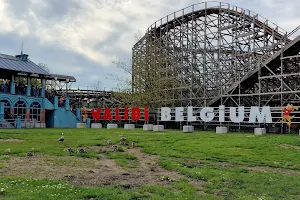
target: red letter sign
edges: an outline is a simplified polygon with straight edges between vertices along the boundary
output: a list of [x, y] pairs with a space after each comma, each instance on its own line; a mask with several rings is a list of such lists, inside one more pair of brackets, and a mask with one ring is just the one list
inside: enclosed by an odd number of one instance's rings
[[136, 121], [140, 120], [140, 108], [132, 108], [132, 120]]
[[111, 112], [109, 108], [106, 108], [104, 113], [103, 116], [103, 120], [112, 120], [112, 117]]
[[149, 120], [149, 113], [148, 106], [147, 106], [145, 107], [144, 108], [144, 120], [147, 121]]
[[91, 110], [92, 114], [93, 120], [97, 120], [96, 121], [100, 120], [100, 116], [101, 108], [98, 108], [97, 111], [93, 109]]
[[128, 120], [128, 107], [126, 106], [124, 110], [124, 119], [127, 120]]
[[115, 120], [119, 121], [123, 119], [122, 118], [119, 114], [119, 108], [116, 108], [115, 111]]

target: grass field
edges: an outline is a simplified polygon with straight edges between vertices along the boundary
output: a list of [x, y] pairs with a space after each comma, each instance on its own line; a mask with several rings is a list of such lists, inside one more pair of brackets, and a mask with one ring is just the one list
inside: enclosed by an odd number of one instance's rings
[[[178, 131], [148, 132], [138, 129], [132, 131], [120, 129], [23, 129], [21, 130], [0, 130], [0, 199], [40, 199], [73, 199], [123, 199], [189, 199], [292, 199], [300, 199], [300, 137], [296, 135], [274, 135], [256, 136], [252, 134], [236, 133], [220, 135], [210, 132], [196, 132], [192, 134], [188, 134]], [[71, 147], [75, 149], [83, 147], [88, 153], [71, 153], [64, 150]], [[111, 146], [107, 145], [108, 139], [118, 146], [118, 150], [114, 153]], [[120, 137], [127, 137], [127, 145], [119, 145]], [[57, 142], [63, 131], [65, 138], [65, 142]], [[26, 156], [28, 152], [32, 152], [36, 155], [30, 157]], [[131, 141], [136, 141], [136, 146], [130, 146]], [[10, 152], [4, 151], [10, 148]]]

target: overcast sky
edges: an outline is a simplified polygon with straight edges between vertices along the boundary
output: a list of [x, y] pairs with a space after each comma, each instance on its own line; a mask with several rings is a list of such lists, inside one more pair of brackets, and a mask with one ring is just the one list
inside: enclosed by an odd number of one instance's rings
[[[53, 74], [54, 73], [76, 76], [77, 82], [74, 86], [80, 85], [81, 87], [94, 86], [99, 80], [103, 88], [114, 88], [116, 83], [106, 80], [107, 74], [111, 73], [119, 75], [123, 73], [112, 64], [112, 60], [127, 59], [131, 57], [131, 51], [132, 47], [136, 41], [134, 35], [140, 31], [144, 32], [155, 21], [173, 12], [188, 6], [203, 1], [188, 0], [74, 0], [0, 0], [0, 53], [4, 54], [15, 55], [20, 53], [21, 44], [24, 40], [24, 53], [29, 54], [31, 60], [36, 63], [46, 63]], [[289, 32], [300, 25], [300, 0], [230, 0], [225, 2], [250, 10], [263, 16]]]

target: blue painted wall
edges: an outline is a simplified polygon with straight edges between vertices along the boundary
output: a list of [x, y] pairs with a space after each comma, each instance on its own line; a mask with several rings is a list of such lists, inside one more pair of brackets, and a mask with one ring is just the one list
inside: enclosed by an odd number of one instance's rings
[[3, 102], [0, 102], [0, 122], [4, 122], [4, 112], [5, 106]]
[[55, 106], [46, 98], [43, 99], [44, 108], [47, 110], [54, 110], [55, 108]]
[[[80, 115], [80, 110], [75, 114], [70, 111], [69, 100], [69, 98], [66, 98], [66, 102], [65, 107], [58, 107], [58, 99], [57, 95], [54, 99], [54, 104], [53, 104], [46, 98], [17, 95], [5, 94], [0, 94], [0, 101], [2, 100], [6, 100], [10, 102], [11, 109], [15, 107], [15, 103], [19, 101], [24, 101], [26, 105], [26, 108], [30, 108], [30, 106], [33, 102], [37, 102], [42, 106], [40, 107], [47, 110], [45, 120], [46, 120], [47, 128], [76, 128], [77, 123], [81, 120], [75, 115]], [[4, 115], [2, 110], [4, 109], [3, 105], [1, 103], [0, 109], [0, 122], [3, 117], [3, 115]]]
[[50, 127], [59, 128], [76, 128], [77, 123], [79, 123], [79, 121], [76, 116], [75, 114], [70, 111], [69, 111], [64, 108], [58, 108], [57, 110], [53, 111], [50, 115], [50, 122], [53, 118], [53, 123], [50, 124], [54, 125]]
[[43, 98], [39, 97], [31, 97], [19, 95], [4, 94], [0, 94], [0, 101], [2, 100], [6, 100], [10, 102], [11, 107], [14, 107], [15, 103], [19, 101], [24, 101], [26, 104], [26, 106], [28, 109], [33, 102], [38, 102], [41, 106], [43, 108], [45, 107], [44, 104]]

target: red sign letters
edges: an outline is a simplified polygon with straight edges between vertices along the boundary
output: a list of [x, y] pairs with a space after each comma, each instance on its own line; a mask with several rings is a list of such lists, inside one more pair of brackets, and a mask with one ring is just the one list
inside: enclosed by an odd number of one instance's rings
[[[125, 106], [124, 110], [123, 115], [120, 115], [120, 108], [115, 108], [114, 116], [113, 118], [113, 114], [110, 108], [104, 108], [106, 109], [98, 108], [97, 110], [93, 109], [91, 111], [93, 120], [97, 121], [102, 120], [114, 120], [118, 121], [125, 120], [129, 120], [129, 108]], [[141, 120], [141, 109], [137, 107], [133, 107], [131, 110], [131, 117], [130, 119], [133, 121], [137, 121]], [[145, 107], [144, 108], [144, 120], [147, 121], [149, 120], [149, 111], [147, 106]]]

